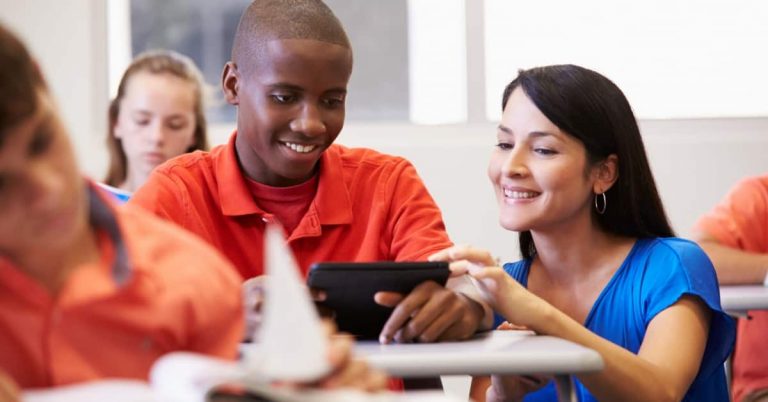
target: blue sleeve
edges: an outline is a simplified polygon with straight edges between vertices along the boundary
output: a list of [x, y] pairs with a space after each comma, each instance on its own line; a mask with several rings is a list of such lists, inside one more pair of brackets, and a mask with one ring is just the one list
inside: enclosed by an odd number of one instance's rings
[[709, 334], [699, 374], [694, 382], [707, 378], [716, 370], [721, 370], [725, 360], [732, 350], [735, 337], [735, 321], [723, 311], [720, 303], [719, 288], [714, 268], [710, 260], [699, 246], [692, 242], [680, 239], [664, 239], [656, 242], [649, 253], [645, 256], [647, 267], [642, 283], [641, 295], [644, 302], [644, 317], [646, 326], [662, 311], [673, 305], [685, 295], [691, 295], [699, 298], [712, 312]]

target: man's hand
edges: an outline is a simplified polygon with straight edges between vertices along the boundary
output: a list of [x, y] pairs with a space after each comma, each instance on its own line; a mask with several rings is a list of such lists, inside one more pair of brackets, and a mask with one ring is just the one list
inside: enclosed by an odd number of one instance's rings
[[0, 369], [0, 402], [20, 402], [20, 393], [18, 388], [14, 381], [7, 375]]
[[374, 392], [387, 390], [388, 378], [384, 372], [372, 368], [362, 359], [353, 357], [353, 336], [337, 333], [335, 325], [330, 320], [323, 320], [324, 328], [329, 341], [328, 346], [328, 357], [331, 367], [330, 373], [315, 382], [307, 383], [278, 382], [273, 385], [294, 388], [316, 388], [327, 389], [350, 388], [367, 392]]
[[395, 308], [381, 331], [379, 339], [380, 343], [399, 342], [410, 342], [414, 341], [427, 342], [450, 340], [459, 340], [468, 338], [476, 332], [484, 315], [483, 307], [478, 303], [461, 294], [439, 285], [431, 281], [426, 281], [415, 288], [406, 296], [398, 293], [388, 292], [377, 292], [374, 300], [381, 305]]

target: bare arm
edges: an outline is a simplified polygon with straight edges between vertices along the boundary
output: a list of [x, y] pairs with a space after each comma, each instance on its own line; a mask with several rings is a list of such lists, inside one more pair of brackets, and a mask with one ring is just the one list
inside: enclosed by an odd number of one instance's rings
[[696, 233], [693, 237], [704, 250], [712, 261], [717, 273], [720, 284], [734, 285], [745, 284], [762, 284], [768, 273], [768, 254], [757, 253], [745, 251], [727, 246], [722, 244], [715, 238], [705, 233]]

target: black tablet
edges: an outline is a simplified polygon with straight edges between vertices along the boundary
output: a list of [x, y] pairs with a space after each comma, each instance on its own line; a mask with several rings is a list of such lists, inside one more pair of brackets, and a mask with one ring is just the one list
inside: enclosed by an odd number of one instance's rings
[[308, 277], [309, 287], [326, 291], [326, 300], [317, 304], [330, 309], [333, 313], [339, 330], [350, 333], [361, 339], [376, 339], [393, 309], [378, 305], [374, 300], [374, 293], [381, 291], [390, 291], [406, 294], [422, 282], [430, 280], [444, 286], [450, 274], [447, 262], [387, 262], [347, 263], [328, 262], [312, 264]]

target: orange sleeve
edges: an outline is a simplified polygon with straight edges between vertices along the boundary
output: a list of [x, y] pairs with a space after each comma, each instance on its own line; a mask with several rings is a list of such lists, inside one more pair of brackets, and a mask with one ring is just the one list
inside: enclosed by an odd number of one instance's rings
[[205, 272], [199, 272], [196, 289], [191, 302], [191, 336], [189, 348], [194, 352], [230, 359], [237, 359], [238, 347], [243, 338], [244, 330], [244, 313], [242, 305], [241, 282], [234, 269], [227, 263], [219, 259], [208, 262]]
[[700, 218], [695, 225], [695, 229], [712, 236], [724, 245], [752, 252], [765, 252], [768, 238], [768, 186], [768, 176], [745, 179], [736, 184], [726, 196], [711, 211]]
[[392, 236], [391, 247], [394, 261], [415, 261], [424, 260], [435, 252], [452, 246], [440, 211], [412, 164], [404, 159], [398, 162], [390, 177], [379, 196], [386, 198], [391, 196], [391, 201], [389, 213], [389, 230]]

